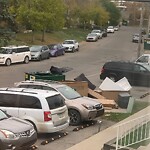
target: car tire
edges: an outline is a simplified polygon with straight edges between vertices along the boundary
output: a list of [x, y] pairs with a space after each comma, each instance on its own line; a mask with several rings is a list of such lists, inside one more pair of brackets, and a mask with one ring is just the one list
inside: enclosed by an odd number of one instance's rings
[[68, 109], [68, 113], [70, 118], [70, 125], [75, 126], [80, 124], [81, 122], [81, 117], [80, 113], [76, 110], [74, 109], [70, 109], [69, 111]]
[[47, 57], [47, 59], [50, 59], [50, 53]]
[[77, 51], [79, 51], [79, 47], [78, 45]]
[[117, 81], [117, 77], [114, 75], [109, 75], [109, 79], [110, 79], [115, 82]]
[[73, 46], [72, 51], [73, 54], [75, 52], [75, 48]]
[[27, 64], [29, 63], [29, 57], [27, 55], [24, 59], [24, 63]]
[[38, 59], [40, 62], [42, 59], [42, 57], [40, 55]]
[[7, 58], [9, 59], [6, 59], [5, 64], [6, 66], [10, 66], [11, 64], [11, 59]]
[[62, 55], [65, 55], [65, 51], [64, 52], [63, 50]]
[[29, 122], [33, 125], [33, 126], [36, 132], [38, 132], [37, 129], [36, 125], [31, 121], [26, 119], [25, 120]]

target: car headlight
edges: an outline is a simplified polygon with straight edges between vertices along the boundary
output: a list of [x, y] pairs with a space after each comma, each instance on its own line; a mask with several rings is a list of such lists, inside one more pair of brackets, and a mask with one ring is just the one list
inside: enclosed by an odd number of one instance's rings
[[18, 135], [13, 133], [13, 132], [6, 130], [1, 130], [1, 131], [5, 137], [5, 138], [10, 139], [16, 139], [20, 137]]
[[5, 59], [5, 57], [0, 57], [0, 59]]
[[82, 106], [89, 110], [91, 110], [95, 108], [91, 105], [87, 104], [82, 104]]

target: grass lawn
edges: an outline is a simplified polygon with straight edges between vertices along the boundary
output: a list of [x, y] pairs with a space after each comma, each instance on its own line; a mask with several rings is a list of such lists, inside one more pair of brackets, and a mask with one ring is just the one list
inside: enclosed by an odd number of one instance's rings
[[108, 112], [107, 114], [107, 111], [103, 117], [103, 119], [112, 120], [110, 121], [118, 122], [124, 119], [137, 112], [145, 108], [150, 105], [148, 102], [135, 101], [133, 108], [133, 109], [132, 113], [120, 113]]
[[13, 45], [13, 44], [16, 45], [16, 44], [21, 45], [21, 44], [28, 45], [34, 45], [38, 44], [40, 45], [56, 43], [62, 43], [64, 40], [69, 39], [76, 39], [78, 42], [83, 41], [84, 41], [87, 35], [87, 34], [91, 32], [91, 30], [86, 30], [74, 28], [72, 29], [63, 29], [59, 31], [51, 32], [46, 32], [45, 34], [45, 38], [43, 43], [42, 40], [42, 32], [35, 32], [34, 35], [34, 41], [32, 41], [32, 35], [34, 34], [30, 33], [17, 33], [14, 38], [11, 42], [10, 44]]

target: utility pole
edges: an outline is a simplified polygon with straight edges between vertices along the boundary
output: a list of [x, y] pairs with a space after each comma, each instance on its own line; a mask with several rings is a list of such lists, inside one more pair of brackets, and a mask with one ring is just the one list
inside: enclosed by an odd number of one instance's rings
[[147, 39], [150, 35], [150, 16], [149, 14], [148, 22], [147, 35]]
[[138, 46], [137, 53], [137, 59], [141, 54], [141, 46], [142, 34], [143, 20], [143, 14], [144, 8], [144, 4], [142, 3], [141, 11], [140, 18], [140, 25], [139, 38]]

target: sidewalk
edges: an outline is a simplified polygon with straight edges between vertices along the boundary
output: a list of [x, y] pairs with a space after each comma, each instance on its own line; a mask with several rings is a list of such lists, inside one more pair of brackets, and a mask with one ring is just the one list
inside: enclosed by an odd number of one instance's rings
[[97, 134], [77, 144], [73, 146], [66, 150], [101, 150], [103, 147], [104, 143], [106, 143], [111, 140], [115, 138], [117, 133], [115, 126], [118, 124], [128, 121], [133, 119], [144, 115], [148, 113], [150, 113], [150, 106], [148, 106], [148, 107], [127, 118], [116, 124], [106, 129], [101, 131]]

